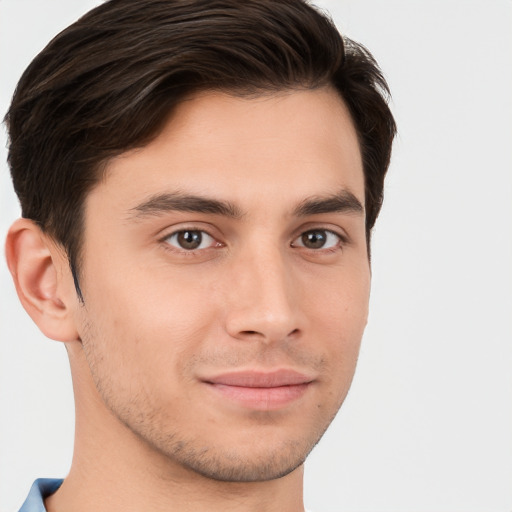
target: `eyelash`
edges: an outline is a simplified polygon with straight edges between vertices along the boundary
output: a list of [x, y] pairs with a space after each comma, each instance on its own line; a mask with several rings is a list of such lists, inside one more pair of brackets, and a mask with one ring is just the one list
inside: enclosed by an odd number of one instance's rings
[[[165, 249], [171, 252], [191, 257], [197, 256], [203, 251], [223, 247], [222, 243], [217, 241], [215, 237], [203, 229], [195, 227], [190, 227], [175, 231], [165, 236], [161, 240]], [[335, 231], [328, 229], [319, 227], [309, 229], [300, 233], [290, 244], [291, 247], [299, 247], [316, 254], [327, 254], [336, 252], [341, 250], [344, 245], [348, 243], [347, 237]], [[178, 247], [169, 243], [170, 239], [178, 236], [187, 232], [192, 233], [201, 233], [202, 237], [206, 236], [212, 239], [215, 244], [202, 248], [187, 249]], [[332, 247], [309, 248], [304, 245], [294, 245], [305, 236], [317, 232], [325, 233], [327, 237], [332, 236], [336, 237], [337, 241]]]
[[[174, 253], [178, 253], [182, 255], [189, 256], [194, 256], [198, 255], [202, 251], [223, 246], [223, 244], [217, 241], [216, 241], [215, 237], [203, 229], [191, 227], [178, 230], [164, 236], [161, 240], [163, 244], [165, 249]], [[176, 237], [183, 233], [188, 233], [201, 233], [202, 236], [206, 235], [208, 237], [212, 239], [215, 244], [211, 246], [203, 248], [186, 249], [175, 246], [169, 243], [169, 240], [174, 237]]]
[[325, 233], [328, 239], [329, 235], [334, 236], [337, 240], [334, 246], [330, 247], [311, 248], [304, 246], [303, 244], [298, 246], [308, 250], [317, 253], [330, 253], [335, 252], [341, 249], [344, 244], [348, 243], [346, 237], [332, 230], [324, 228], [313, 228], [302, 232], [299, 236], [295, 238], [291, 245], [293, 245], [296, 240], [300, 240], [306, 235], [315, 233]]

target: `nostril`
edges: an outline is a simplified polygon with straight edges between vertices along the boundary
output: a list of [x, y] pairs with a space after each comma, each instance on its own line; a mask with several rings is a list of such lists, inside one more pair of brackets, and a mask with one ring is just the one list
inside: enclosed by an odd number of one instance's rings
[[[261, 332], [253, 330], [245, 330], [240, 332], [240, 335], [249, 337], [260, 336], [265, 337], [265, 334]], [[285, 337], [292, 337], [298, 334], [300, 330], [296, 328], [289, 332], [287, 336]]]

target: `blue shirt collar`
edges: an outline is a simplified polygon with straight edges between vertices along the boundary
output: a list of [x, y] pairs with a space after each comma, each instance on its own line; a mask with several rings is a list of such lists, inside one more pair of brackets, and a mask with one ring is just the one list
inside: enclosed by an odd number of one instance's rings
[[19, 512], [46, 512], [46, 509], [44, 505], [44, 499], [54, 493], [61, 485], [63, 481], [62, 479], [54, 479], [40, 478], [35, 481], [32, 486], [28, 495]]
[[55, 492], [61, 485], [63, 481], [62, 479], [54, 479], [40, 478], [35, 481], [32, 486], [28, 495], [19, 512], [47, 512], [43, 500]]

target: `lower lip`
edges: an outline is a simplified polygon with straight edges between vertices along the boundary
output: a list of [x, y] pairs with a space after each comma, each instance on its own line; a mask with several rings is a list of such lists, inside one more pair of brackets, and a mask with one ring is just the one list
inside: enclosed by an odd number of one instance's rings
[[310, 384], [308, 383], [293, 385], [263, 388], [236, 386], [214, 383], [207, 383], [211, 388], [224, 397], [245, 407], [256, 410], [276, 410], [287, 406], [302, 397], [306, 392]]

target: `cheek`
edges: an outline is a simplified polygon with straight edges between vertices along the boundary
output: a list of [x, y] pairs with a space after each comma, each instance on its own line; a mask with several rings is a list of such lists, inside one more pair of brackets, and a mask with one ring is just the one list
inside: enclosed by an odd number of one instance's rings
[[199, 345], [207, 336], [217, 317], [212, 300], [208, 300], [209, 286], [205, 280], [189, 280], [184, 273], [169, 276], [148, 267], [124, 268], [120, 265], [91, 265], [84, 273], [84, 277], [93, 273], [95, 279], [85, 280], [84, 295], [86, 305], [84, 322], [94, 327], [95, 337], [99, 338], [90, 342], [101, 344], [97, 349], [112, 372], [134, 376], [145, 381], [158, 380], [165, 386], [170, 385], [174, 375], [181, 375], [189, 357], [199, 350]]
[[352, 275], [352, 279], [333, 281], [324, 294], [311, 301], [311, 307], [316, 313], [310, 318], [315, 320], [312, 329], [317, 331], [316, 337], [325, 352], [325, 358], [327, 369], [326, 376], [341, 393], [345, 394], [352, 379], [357, 361], [361, 340], [367, 323], [370, 286], [370, 280], [369, 273], [364, 268], [359, 272], [355, 271]]
[[339, 334], [345, 334], [349, 338], [357, 338], [363, 331], [367, 321], [368, 313], [370, 286], [370, 271], [363, 259], [355, 264], [350, 264], [345, 267], [334, 268], [325, 273], [314, 275], [315, 279], [310, 278], [303, 283], [301, 293], [307, 302], [306, 310], [314, 312], [313, 316], [317, 319], [322, 319], [321, 325], [328, 329], [332, 329]]

